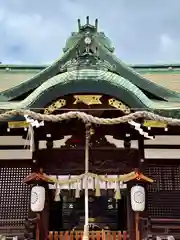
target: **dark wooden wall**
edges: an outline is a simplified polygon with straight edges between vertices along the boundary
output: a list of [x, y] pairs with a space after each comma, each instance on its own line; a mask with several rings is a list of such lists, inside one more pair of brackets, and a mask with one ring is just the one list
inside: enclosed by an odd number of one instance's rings
[[[118, 200], [118, 203], [114, 198], [114, 191], [110, 190], [110, 191], [101, 190], [101, 197], [95, 197], [94, 191], [89, 192], [90, 197], [89, 206], [89, 218], [94, 220], [91, 222], [95, 224], [102, 228], [107, 226], [111, 229], [118, 230], [116, 229], [127, 230], [126, 213], [126, 196], [125, 198], [126, 191], [122, 192], [122, 200]], [[67, 191], [69, 190], [62, 190], [62, 197], [61, 202], [53, 202], [53, 207], [57, 207], [58, 212], [59, 211], [58, 215], [62, 214], [61, 230], [71, 230], [75, 227], [78, 230], [83, 230], [84, 222], [84, 195], [82, 190], [81, 197], [76, 199], [75, 197], [75, 193], [73, 190]], [[58, 224], [53, 224], [49, 230], [58, 230], [57, 227], [53, 229], [54, 225]], [[62, 213], [58, 209], [61, 204], [62, 209]], [[59, 216], [55, 216], [56, 218]]]
[[[139, 158], [139, 151], [136, 149], [129, 149], [119, 148], [121, 149], [113, 148], [96, 148], [90, 149], [89, 156], [89, 171], [100, 174], [121, 174], [128, 173], [138, 166]], [[85, 164], [84, 155], [84, 148], [71, 149], [67, 149], [42, 149], [37, 152], [36, 157], [38, 161], [39, 166], [43, 167], [46, 173], [58, 175], [62, 174], [73, 174], [75, 175], [84, 173]]]
[[[30, 188], [22, 183], [22, 181], [32, 170], [32, 160], [10, 160], [2, 161], [0, 163], [0, 232], [4, 231], [9, 228], [24, 229], [24, 219], [27, 217], [28, 213], [30, 194]], [[180, 168], [179, 159], [175, 160], [171, 159], [148, 159], [146, 162], [146, 167], [145, 174], [154, 179], [154, 183], [147, 186], [147, 210], [148, 216], [158, 218], [180, 218], [180, 206], [179, 202], [180, 196]], [[133, 149], [129, 150], [125, 149], [95, 149], [93, 154], [92, 149], [90, 151], [90, 169], [91, 171], [104, 174], [109, 172], [115, 174], [129, 172], [136, 166], [139, 159], [139, 153], [137, 149]], [[84, 150], [70, 149], [72, 150], [62, 149], [46, 149], [44, 150], [39, 150], [36, 156], [39, 162], [40, 166], [44, 167], [46, 172], [50, 174], [68, 174], [72, 169], [72, 173], [77, 174], [77, 168], [80, 173], [84, 171]], [[106, 161], [101, 165], [105, 158], [108, 161]]]

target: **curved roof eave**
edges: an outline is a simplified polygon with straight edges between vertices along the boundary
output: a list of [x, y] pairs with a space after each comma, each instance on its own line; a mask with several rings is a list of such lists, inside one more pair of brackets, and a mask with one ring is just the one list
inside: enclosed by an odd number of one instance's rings
[[129, 66], [110, 52], [106, 50], [104, 46], [102, 46], [100, 42], [96, 40], [96, 44], [99, 45], [99, 52], [100, 58], [105, 60], [112, 64], [116, 69], [117, 74], [127, 79], [132, 83], [136, 85], [139, 88], [151, 93], [152, 94], [165, 100], [168, 101], [174, 100], [175, 101], [180, 102], [180, 93], [171, 90], [152, 82], [139, 74], [136, 70]]
[[6, 99], [3, 101], [9, 101], [14, 99], [36, 88], [40, 85], [42, 84], [50, 78], [54, 76], [59, 73], [60, 69], [61, 64], [62, 65], [69, 60], [69, 59], [71, 55], [72, 57], [76, 50], [76, 46], [79, 42], [77, 43], [65, 53], [64, 53], [62, 57], [59, 58], [49, 66], [42, 70], [34, 76], [18, 85], [4, 91], [0, 92], [0, 102], [1, 100], [2, 99]]
[[[118, 99], [122, 101], [131, 108], [144, 109], [159, 109], [163, 107], [163, 104], [155, 103], [150, 99], [138, 88], [133, 84], [127, 80], [114, 73], [106, 71], [89, 69], [78, 70], [63, 73], [51, 78], [45, 82], [31, 93], [27, 98], [22, 101], [18, 103], [14, 103], [14, 108], [29, 108], [33, 109], [37, 108], [43, 108], [56, 99], [68, 94], [87, 93], [93, 93], [106, 94]], [[0, 107], [2, 110], [3, 103]], [[10, 104], [12, 109], [13, 104]]]

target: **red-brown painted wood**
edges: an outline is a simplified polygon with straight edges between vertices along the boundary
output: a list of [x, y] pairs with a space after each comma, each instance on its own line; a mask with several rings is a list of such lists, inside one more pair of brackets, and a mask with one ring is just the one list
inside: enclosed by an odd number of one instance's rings
[[122, 240], [122, 233], [120, 232], [118, 232], [118, 240]]
[[[92, 240], [107, 240], [105, 239], [112, 240], [126, 240], [130, 239], [128, 237], [127, 231], [123, 231], [123, 233], [119, 231], [107, 231], [101, 230], [103, 231], [90, 231], [89, 234], [89, 239]], [[51, 232], [53, 231], [49, 232], [49, 240], [69, 240], [69, 237], [71, 240], [75, 239], [78, 240], [83, 239], [83, 231], [75, 231], [67, 232], [69, 231], [63, 232]]]
[[51, 232], [53, 231], [49, 232], [49, 240], [53, 240], [53, 232]]
[[54, 232], [54, 240], [58, 240], [58, 232], [56, 232], [58, 231]]
[[59, 235], [60, 240], [63, 240], [63, 232], [60, 232]]
[[123, 240], [127, 240], [128, 239], [127, 236], [127, 232], [125, 231], [123, 231]]

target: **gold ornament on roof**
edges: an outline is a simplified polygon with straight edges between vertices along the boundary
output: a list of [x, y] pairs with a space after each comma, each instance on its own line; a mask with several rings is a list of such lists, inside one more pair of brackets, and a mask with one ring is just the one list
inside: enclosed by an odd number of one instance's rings
[[28, 128], [29, 127], [29, 123], [26, 121], [10, 121], [12, 122], [8, 122], [8, 128], [12, 129], [15, 128]]
[[166, 128], [168, 124], [166, 122], [160, 121], [146, 120], [145, 119], [143, 124], [145, 127], [149, 127], [152, 128], [150, 127], [155, 128]]
[[89, 106], [90, 105], [97, 105], [102, 104], [101, 100], [99, 99], [103, 96], [101, 95], [74, 95], [73, 98], [74, 96], [75, 100], [73, 104], [83, 103]]
[[59, 109], [65, 106], [66, 104], [66, 100], [64, 99], [60, 99], [54, 102], [46, 108], [45, 107], [44, 114], [50, 114]]
[[89, 222], [91, 223], [95, 222], [96, 219], [94, 218], [89, 218]]
[[130, 108], [120, 101], [113, 98], [112, 98], [108, 100], [110, 106], [111, 106], [118, 109], [123, 112], [123, 113], [128, 114], [131, 112]]

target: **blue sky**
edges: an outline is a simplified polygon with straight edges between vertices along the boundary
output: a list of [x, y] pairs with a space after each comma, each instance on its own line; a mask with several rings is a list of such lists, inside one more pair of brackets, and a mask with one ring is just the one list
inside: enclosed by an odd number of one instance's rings
[[2, 63], [23, 64], [49, 64], [60, 56], [66, 40], [72, 31], [77, 30], [77, 17], [83, 22], [88, 14], [90, 17], [90, 21], [94, 22], [95, 17], [99, 19], [99, 29], [104, 32], [111, 40], [116, 50], [116, 54], [123, 60], [132, 64], [139, 64], [176, 63], [180, 63], [180, 0], [89, 0], [16, 0], [0, 0], [0, 60]]

